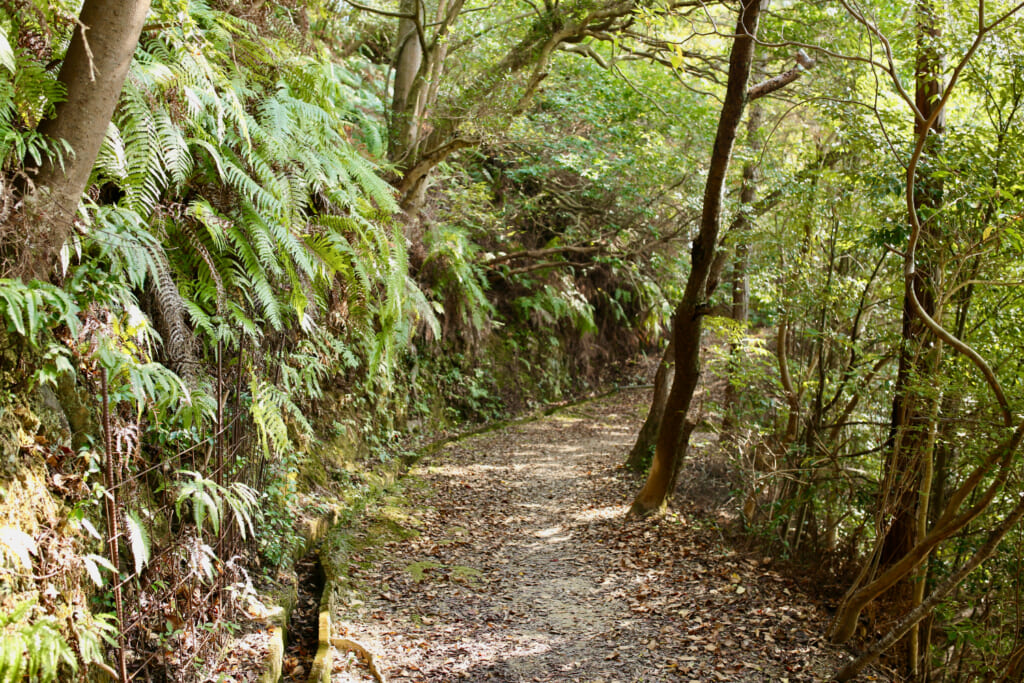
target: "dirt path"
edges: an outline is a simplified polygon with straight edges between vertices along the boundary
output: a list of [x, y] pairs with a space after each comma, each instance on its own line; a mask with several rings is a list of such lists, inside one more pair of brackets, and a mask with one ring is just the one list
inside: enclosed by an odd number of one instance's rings
[[[356, 639], [375, 653], [388, 681], [578, 681], [590, 683], [657, 681], [820, 681], [834, 671], [841, 654], [824, 646], [818, 637], [827, 621], [792, 584], [755, 560], [744, 559], [717, 543], [715, 530], [677, 517], [626, 524], [622, 520], [636, 483], [618, 467], [632, 442], [646, 406], [646, 392], [624, 392], [531, 422], [451, 444], [418, 466], [415, 474], [427, 484], [409, 508], [420, 524], [418, 536], [355, 555], [351, 561], [356, 591], [341, 590], [335, 634]], [[338, 658], [333, 683], [374, 680], [352, 655]]]

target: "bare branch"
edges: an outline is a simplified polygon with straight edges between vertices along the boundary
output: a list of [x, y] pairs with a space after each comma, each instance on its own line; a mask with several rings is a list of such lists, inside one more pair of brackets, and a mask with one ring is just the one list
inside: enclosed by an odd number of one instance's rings
[[539, 258], [562, 253], [589, 254], [602, 251], [604, 247], [599, 245], [583, 246], [569, 245], [569, 246], [538, 249], [528, 249], [498, 256], [483, 261], [481, 265], [489, 267], [520, 258]]
[[579, 43], [580, 44], [565, 44], [561, 46], [561, 50], [592, 58], [602, 69], [607, 69], [611, 66], [606, 59], [594, 50], [591, 45]]
[[354, 0], [343, 0], [349, 5], [356, 9], [378, 15], [413, 20], [417, 18], [414, 14], [410, 14], [390, 11], [376, 8], [354, 2]]
[[582, 263], [567, 261], [543, 261], [507, 271], [504, 276], [509, 277], [547, 268], [558, 268], [571, 267], [584, 269], [593, 267], [594, 263]]
[[797, 63], [793, 68], [774, 77], [768, 79], [748, 89], [747, 95], [748, 101], [752, 101], [776, 91], [788, 85], [798, 79], [804, 72], [813, 68], [817, 62], [806, 55], [803, 49], [799, 49], [795, 57]]

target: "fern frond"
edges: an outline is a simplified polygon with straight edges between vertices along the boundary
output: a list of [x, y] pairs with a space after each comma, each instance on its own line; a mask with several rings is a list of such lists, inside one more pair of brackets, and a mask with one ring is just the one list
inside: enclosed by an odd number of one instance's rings
[[193, 172], [194, 162], [186, 140], [182, 132], [172, 120], [170, 114], [165, 110], [161, 109], [155, 113], [155, 124], [161, 159], [172, 181], [179, 186], [184, 186]]
[[161, 317], [166, 328], [165, 349], [171, 365], [181, 376], [190, 382], [195, 379], [195, 362], [192, 332], [185, 322], [186, 307], [172, 276], [170, 267], [166, 259], [166, 255], [162, 249], [152, 252], [152, 261], [154, 265], [155, 292]]
[[246, 248], [242, 250], [243, 263], [234, 265], [234, 270], [243, 295], [253, 308], [260, 310], [274, 329], [279, 330], [283, 329], [283, 314], [280, 303], [275, 294], [274, 289], [262, 268], [259, 261], [251, 251]]
[[[278, 225], [271, 221], [266, 221], [256, 208], [246, 203], [242, 205], [241, 216], [241, 223], [246, 229], [244, 236], [237, 227], [229, 231], [230, 235], [236, 236], [234, 240], [236, 248], [240, 249], [240, 255], [245, 259], [253, 257], [258, 254], [259, 263], [273, 275], [281, 277], [284, 273], [284, 269], [278, 257], [279, 244], [276, 236], [281, 232]], [[241, 244], [242, 240], [246, 242], [245, 248]]]
[[143, 522], [137, 512], [131, 510], [125, 517], [125, 523], [127, 527], [130, 548], [133, 556], [136, 576], [138, 575], [149, 561], [151, 553], [151, 543]]

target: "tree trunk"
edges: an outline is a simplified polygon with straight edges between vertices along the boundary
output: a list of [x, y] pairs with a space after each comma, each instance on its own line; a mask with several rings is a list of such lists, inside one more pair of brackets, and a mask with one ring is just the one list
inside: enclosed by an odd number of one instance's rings
[[388, 124], [388, 158], [393, 163], [400, 164], [413, 155], [417, 137], [416, 132], [419, 127], [416, 90], [417, 83], [422, 81], [421, 70], [424, 58], [424, 48], [418, 26], [422, 26], [422, 8], [419, 0], [401, 0], [398, 11], [405, 16], [399, 20], [395, 54], [392, 62], [394, 73], [393, 90], [390, 117]]
[[[921, 400], [913, 395], [912, 381], [930, 375], [931, 368], [924, 362], [925, 354], [920, 353], [932, 336], [915, 312], [909, 298], [909, 293], [904, 294], [901, 352], [892, 408], [886, 480], [895, 482], [911, 473], [914, 455], [920, 452], [914, 447], [926, 439], [929, 414]], [[893, 521], [882, 543], [881, 563], [883, 567], [905, 554], [913, 544], [913, 529], [916, 525], [917, 481], [911, 481], [895, 493]], [[934, 55], [931, 61], [925, 59], [925, 46], [919, 46], [916, 104], [925, 118], [930, 117], [941, 91], [941, 84], [935, 71], [939, 66]], [[912, 285], [925, 311], [935, 317], [935, 295], [933, 274], [926, 250], [922, 250]], [[918, 183], [918, 207], [938, 208], [941, 204], [942, 180], [931, 178]], [[938, 151], [939, 137], [944, 127], [941, 116], [936, 122], [931, 133], [921, 130], [922, 121], [915, 122], [915, 135], [935, 135], [925, 149], [931, 157]], [[919, 31], [925, 31], [926, 21], [934, 22], [930, 1], [922, 0], [918, 5]], [[936, 230], [936, 223], [933, 219], [926, 224], [931, 228], [922, 241], [930, 244]]]
[[635, 472], [644, 472], [657, 440], [659, 427], [663, 418], [670, 387], [673, 383], [674, 373], [674, 344], [671, 338], [659, 363], [654, 380], [654, 386], [652, 403], [644, 423], [638, 435], [637, 440], [624, 465], [628, 469]]
[[32, 179], [38, 195], [30, 202], [27, 239], [22, 248], [20, 274], [24, 279], [47, 277], [55, 265], [59, 252], [71, 232], [78, 206], [113, 114], [150, 6], [150, 0], [86, 0], [58, 77], [66, 89], [67, 99], [57, 106], [54, 117], [42, 123], [38, 131], [52, 138], [65, 140], [73, 151], [73, 157], [63, 160], [47, 158]]
[[643, 516], [660, 510], [667, 501], [681, 455], [686, 450], [688, 439], [681, 439], [682, 429], [700, 374], [700, 345], [703, 317], [706, 312], [706, 282], [714, 259], [720, 224], [723, 189], [734, 143], [747, 101], [747, 83], [750, 73], [762, 0], [742, 0], [730, 57], [727, 86], [706, 182], [700, 228], [691, 250], [691, 269], [682, 298], [676, 309], [673, 322], [676, 370], [656, 444], [654, 457], [647, 481], [633, 503], [629, 514]]
[[[756, 165], [753, 158], [745, 162], [743, 169], [743, 182], [740, 194], [741, 208], [734, 225], [738, 238], [735, 248], [731, 281], [731, 301], [730, 318], [746, 328], [749, 316], [749, 286], [748, 277], [749, 255], [748, 237], [745, 233], [750, 230], [751, 224], [748, 213], [753, 207], [757, 192]], [[737, 344], [731, 344], [729, 351], [729, 369], [724, 398], [722, 431], [726, 441], [734, 442], [739, 398], [733, 379], [738, 370], [740, 351]], [[747, 145], [752, 157], [758, 156], [762, 146], [759, 137], [759, 131], [763, 117], [763, 109], [754, 104], [750, 109], [747, 125]]]
[[[920, 507], [930, 494], [936, 398], [925, 395], [916, 385], [924, 380], [931, 383], [938, 373], [941, 347], [913, 308], [909, 293], [904, 294], [901, 350], [892, 410], [885, 479], [890, 489], [882, 492], [879, 519], [892, 519], [884, 534], [879, 554], [879, 571], [883, 572], [903, 558], [926, 533], [926, 525], [921, 525], [928, 509]], [[924, 119], [931, 117], [940, 99], [943, 87], [941, 79], [942, 60], [936, 42], [940, 32], [933, 0], [918, 0], [915, 11], [917, 23], [916, 104]], [[906, 285], [912, 287], [927, 314], [935, 319], [939, 274], [934, 271], [936, 259], [929, 253], [939, 237], [935, 212], [942, 206], [942, 181], [929, 174], [917, 182], [917, 208], [933, 210], [922, 234], [922, 247], [913, 280]], [[916, 589], [914, 576], [896, 586], [890, 603], [895, 613], [905, 612], [923, 597], [923, 585]], [[944, 122], [941, 115], [928, 131], [920, 119], [915, 122], [915, 136], [928, 136], [924, 152], [932, 163], [940, 148]], [[916, 675], [921, 650], [916, 626], [899, 645], [906, 673]]]
[[[441, 0], [430, 23], [410, 17], [424, 17], [421, 0], [401, 0], [398, 45], [392, 62], [396, 73], [389, 132], [389, 156], [400, 176], [395, 183], [401, 207], [411, 218], [418, 214], [422, 206], [429, 174], [453, 152], [476, 144], [475, 134], [467, 134], [463, 125], [483, 102], [500, 100], [509, 94], [500, 91], [510, 82], [512, 76], [527, 69], [531, 70], [522, 91], [507, 99], [510, 104], [503, 114], [510, 121], [522, 114], [540, 88], [555, 50], [565, 42], [581, 40], [594, 22], [605, 26], [632, 13], [632, 4], [594, 7], [584, 11], [585, 2], [574, 8], [548, 3], [523, 37], [496, 62], [466, 80], [466, 85], [452, 94], [439, 95], [445, 84], [448, 59], [448, 33], [462, 11], [465, 0]], [[435, 28], [430, 37], [421, 35], [428, 28]]]
[[852, 680], [866, 667], [903, 637], [924, 618], [972, 572], [995, 553], [1001, 541], [1024, 517], [1024, 499], [1021, 499], [999, 525], [989, 533], [984, 544], [979, 548], [965, 564], [938, 584], [931, 593], [902, 618], [892, 629], [869, 649], [852, 662], [843, 667], [834, 677], [834, 681], [843, 682]]

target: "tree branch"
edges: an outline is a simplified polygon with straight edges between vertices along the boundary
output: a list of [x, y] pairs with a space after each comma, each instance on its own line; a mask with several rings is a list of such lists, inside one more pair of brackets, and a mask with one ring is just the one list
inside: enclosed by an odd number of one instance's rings
[[802, 74], [815, 66], [816, 61], [810, 57], [801, 49], [797, 53], [795, 58], [797, 63], [793, 68], [774, 77], [768, 79], [750, 88], [747, 93], [748, 101], [752, 101], [776, 91], [788, 85], [798, 79]]
[[986, 541], [960, 569], [950, 575], [935, 588], [932, 593], [912, 610], [894, 627], [864, 654], [841, 669], [832, 680], [840, 682], [849, 681], [891, 647], [927, 615], [973, 571], [994, 554], [1002, 540], [1019, 522], [1024, 515], [1024, 499], [1021, 499], [1005, 519], [989, 535]]
[[502, 263], [521, 258], [541, 258], [551, 255], [564, 253], [585, 254], [589, 254], [602, 251], [604, 247], [599, 245], [585, 246], [568, 245], [563, 247], [556, 247], [540, 249], [529, 249], [493, 257], [482, 262], [481, 265], [489, 267]]
[[397, 12], [393, 12], [364, 5], [358, 3], [351, 0], [343, 0], [349, 5], [356, 9], [374, 14], [391, 17], [413, 20], [417, 18], [415, 14]]
[[608, 69], [610, 65], [606, 59], [594, 50], [592, 46], [588, 44], [577, 43], [579, 44], [566, 44], [561, 46], [562, 51], [570, 52], [592, 58], [602, 69]]

